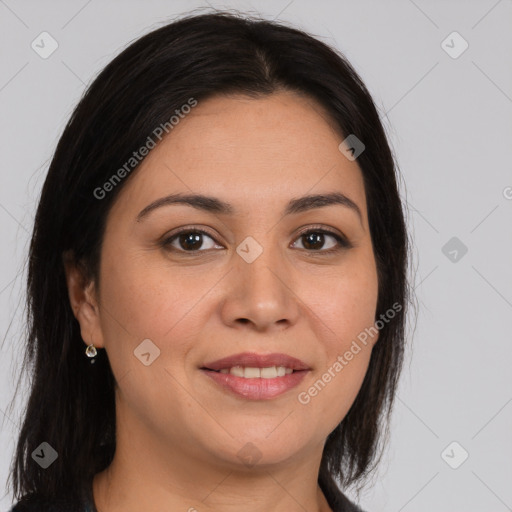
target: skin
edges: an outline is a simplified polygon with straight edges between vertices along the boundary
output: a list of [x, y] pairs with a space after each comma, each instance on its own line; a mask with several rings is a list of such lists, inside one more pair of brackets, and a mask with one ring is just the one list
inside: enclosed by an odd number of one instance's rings
[[[93, 478], [94, 501], [100, 512], [183, 510], [188, 511], [330, 511], [317, 482], [323, 446], [327, 437], [347, 413], [360, 388], [377, 335], [306, 405], [299, 403], [297, 394], [307, 390], [346, 352], [359, 333], [374, 324], [378, 290], [377, 273], [369, 229], [363, 178], [357, 162], [348, 160], [337, 147], [344, 138], [315, 101], [286, 91], [257, 99], [240, 96], [215, 97], [199, 103], [145, 159], [124, 185], [108, 217], [102, 252], [99, 284], [85, 281], [75, 266], [66, 265], [70, 301], [80, 326], [85, 346], [91, 343], [106, 350], [116, 379], [117, 449], [111, 466]], [[250, 401], [223, 390], [198, 369], [207, 362], [244, 351], [286, 353], [307, 363], [311, 369], [299, 386], [271, 400]], [[154, 200], [175, 192], [208, 194], [233, 204], [237, 215], [213, 214], [178, 203], [158, 208], [137, 223], [136, 215]], [[362, 218], [344, 205], [332, 205], [286, 216], [282, 213], [289, 200], [308, 194], [342, 192], [358, 205]], [[346, 236], [353, 246], [327, 255], [324, 251], [339, 244], [329, 235], [312, 248], [298, 230], [317, 225]], [[160, 242], [181, 227], [190, 226], [210, 231], [189, 255], [176, 237], [166, 248]], [[263, 253], [250, 264], [240, 257], [235, 248], [249, 235], [263, 247]], [[133, 353], [143, 339], [151, 339], [161, 354], [147, 367]], [[236, 454], [249, 442], [258, 450], [258, 463], [250, 468]]]

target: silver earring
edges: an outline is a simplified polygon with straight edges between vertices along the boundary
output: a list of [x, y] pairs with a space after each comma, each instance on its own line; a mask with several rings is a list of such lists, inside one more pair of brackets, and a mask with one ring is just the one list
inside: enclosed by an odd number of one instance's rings
[[93, 344], [91, 344], [86, 348], [85, 352], [88, 358], [91, 358], [90, 362], [92, 365], [95, 361], [95, 359], [94, 359], [97, 354], [97, 351]]

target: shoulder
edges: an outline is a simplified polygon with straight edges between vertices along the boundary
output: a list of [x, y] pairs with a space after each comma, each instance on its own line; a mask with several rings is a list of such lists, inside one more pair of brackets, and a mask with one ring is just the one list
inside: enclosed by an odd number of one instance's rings
[[344, 509], [344, 512], [364, 512], [361, 508], [346, 498], [346, 504]]
[[338, 499], [332, 503], [331, 507], [333, 512], [365, 512], [357, 505], [348, 499], [347, 497], [340, 493]]
[[42, 497], [36, 494], [28, 494], [24, 496], [16, 503], [12, 507], [8, 512], [88, 512], [87, 507], [80, 503], [63, 498], [59, 499], [50, 499]]
[[364, 512], [359, 506], [354, 503], [348, 498], [345, 495], [334, 483], [331, 479], [323, 489], [324, 494], [333, 512]]

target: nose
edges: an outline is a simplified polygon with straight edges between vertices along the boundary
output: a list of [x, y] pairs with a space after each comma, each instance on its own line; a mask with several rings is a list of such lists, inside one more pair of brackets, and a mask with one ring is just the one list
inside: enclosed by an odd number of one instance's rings
[[262, 254], [249, 264], [236, 252], [233, 256], [233, 267], [226, 277], [225, 298], [222, 305], [221, 312], [223, 321], [227, 326], [253, 330], [259, 332], [277, 332], [288, 328], [296, 323], [300, 315], [300, 306], [301, 302], [294, 290], [293, 273], [289, 263], [279, 251], [270, 247], [264, 247]]

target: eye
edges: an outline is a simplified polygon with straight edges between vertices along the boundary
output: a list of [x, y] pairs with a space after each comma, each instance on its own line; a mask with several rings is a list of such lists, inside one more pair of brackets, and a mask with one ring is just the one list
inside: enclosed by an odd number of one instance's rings
[[[205, 250], [211, 249], [216, 247], [223, 248], [222, 246], [217, 245], [211, 235], [205, 231], [200, 229], [195, 229], [185, 228], [163, 240], [161, 245], [166, 248], [170, 247], [173, 250], [180, 252], [202, 252]], [[204, 237], [210, 240], [205, 243]]]
[[[340, 250], [352, 247], [349, 241], [345, 238], [334, 232], [321, 228], [309, 228], [308, 230], [301, 232], [297, 240], [302, 242], [302, 247], [298, 247], [311, 252], [329, 253], [328, 254], [340, 251]], [[321, 249], [325, 246], [326, 240], [332, 239], [327, 248]]]
[[[162, 246], [176, 252], [187, 253], [205, 252], [207, 250], [217, 248], [223, 249], [224, 247], [217, 244], [211, 235], [207, 232], [201, 229], [188, 227], [181, 230], [166, 238], [161, 243]], [[352, 244], [345, 238], [337, 233], [321, 228], [310, 227], [299, 234], [297, 241], [302, 241], [302, 247], [297, 247], [310, 252], [314, 252], [324, 254], [329, 254], [352, 247]], [[327, 248], [324, 247], [330, 239]], [[296, 248], [296, 242], [292, 245]]]

